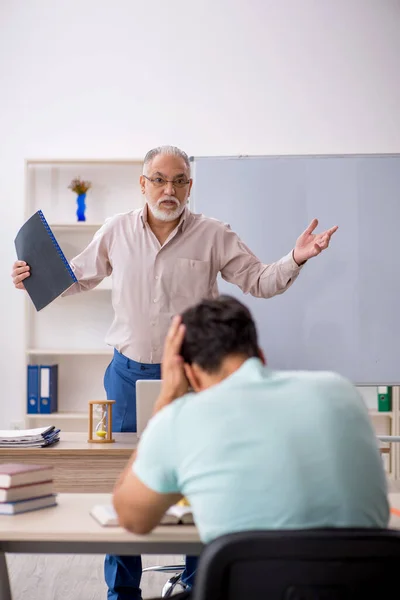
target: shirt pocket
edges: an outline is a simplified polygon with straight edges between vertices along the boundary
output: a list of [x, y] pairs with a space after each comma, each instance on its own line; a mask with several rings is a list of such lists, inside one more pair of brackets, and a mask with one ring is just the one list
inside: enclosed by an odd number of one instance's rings
[[188, 300], [187, 306], [192, 305], [205, 298], [209, 297], [210, 293], [211, 266], [209, 261], [205, 261], [190, 259], [179, 258], [174, 261], [173, 275], [171, 284], [172, 302], [174, 305], [176, 300], [183, 299]]

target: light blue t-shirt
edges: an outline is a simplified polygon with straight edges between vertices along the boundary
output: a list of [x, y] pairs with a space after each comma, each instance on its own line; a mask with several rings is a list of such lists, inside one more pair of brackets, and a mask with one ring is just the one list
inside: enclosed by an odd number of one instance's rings
[[223, 534], [246, 530], [333, 527], [386, 527], [389, 519], [386, 480], [376, 438], [370, 422], [367, 410], [359, 393], [348, 381], [333, 373], [272, 371], [255, 358], [248, 360], [230, 377], [205, 391], [183, 397], [161, 411], [152, 419], [143, 435], [133, 469], [143, 483], [158, 493], [182, 493], [190, 502], [202, 541], [207, 542]]

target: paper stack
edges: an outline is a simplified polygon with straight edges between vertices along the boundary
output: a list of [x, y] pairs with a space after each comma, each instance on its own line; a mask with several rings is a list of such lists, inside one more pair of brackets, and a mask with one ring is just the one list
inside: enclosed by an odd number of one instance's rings
[[60, 429], [57, 429], [53, 426], [21, 430], [0, 430], [0, 447], [40, 447], [49, 446], [59, 441], [59, 437]]

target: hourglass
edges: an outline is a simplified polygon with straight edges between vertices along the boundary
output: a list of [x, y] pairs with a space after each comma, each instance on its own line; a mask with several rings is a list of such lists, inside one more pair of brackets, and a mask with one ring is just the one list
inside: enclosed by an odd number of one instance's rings
[[103, 400], [101, 401], [89, 401], [89, 435], [88, 442], [93, 443], [110, 443], [115, 441], [112, 437], [112, 406], [116, 402], [113, 400]]

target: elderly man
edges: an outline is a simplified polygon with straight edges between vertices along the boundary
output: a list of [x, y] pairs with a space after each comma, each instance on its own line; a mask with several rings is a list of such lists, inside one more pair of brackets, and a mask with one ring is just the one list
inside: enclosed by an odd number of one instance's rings
[[[273, 264], [263, 264], [227, 225], [203, 215], [192, 213], [187, 206], [191, 188], [190, 163], [187, 154], [176, 147], [166, 146], [151, 150], [145, 157], [140, 186], [146, 201], [144, 208], [115, 216], [106, 222], [83, 252], [70, 262], [78, 281], [66, 294], [89, 290], [99, 284], [104, 277], [113, 274], [112, 300], [115, 316], [106, 338], [107, 343], [114, 348], [114, 356], [106, 372], [104, 381], [107, 397], [116, 401], [113, 423], [114, 431], [136, 431], [136, 405], [135, 386], [138, 379], [161, 378], [160, 364], [163, 345], [172, 317], [203, 298], [217, 298], [218, 292], [216, 280], [219, 272], [225, 280], [237, 285], [245, 292], [258, 297], [269, 298], [286, 291], [298, 276], [302, 265], [328, 247], [330, 239], [337, 226], [319, 234], [314, 233], [318, 223], [315, 219], [299, 238], [288, 255]], [[105, 576], [109, 589], [108, 598], [116, 600], [140, 598], [141, 557], [106, 557]], [[29, 276], [29, 265], [19, 261], [14, 264], [12, 275], [15, 287], [22, 289], [24, 279]], [[190, 585], [190, 575], [186, 571], [182, 580]]]

